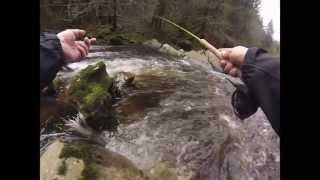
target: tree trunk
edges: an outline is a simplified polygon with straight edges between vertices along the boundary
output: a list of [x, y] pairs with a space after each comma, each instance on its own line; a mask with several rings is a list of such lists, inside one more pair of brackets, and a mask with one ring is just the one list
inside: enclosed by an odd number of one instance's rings
[[117, 0], [113, 0], [113, 26], [111, 30], [114, 31], [118, 30], [117, 29]]

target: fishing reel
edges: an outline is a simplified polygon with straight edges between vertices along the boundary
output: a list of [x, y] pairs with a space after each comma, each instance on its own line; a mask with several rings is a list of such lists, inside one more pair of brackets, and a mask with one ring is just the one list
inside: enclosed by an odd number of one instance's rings
[[236, 89], [233, 93], [231, 99], [231, 104], [232, 104], [235, 115], [242, 120], [246, 119], [247, 118], [256, 112], [258, 108], [258, 106], [257, 104], [252, 97], [252, 95], [249, 90], [247, 86], [245, 84], [237, 83], [236, 83], [232, 81], [228, 78], [226, 78]]

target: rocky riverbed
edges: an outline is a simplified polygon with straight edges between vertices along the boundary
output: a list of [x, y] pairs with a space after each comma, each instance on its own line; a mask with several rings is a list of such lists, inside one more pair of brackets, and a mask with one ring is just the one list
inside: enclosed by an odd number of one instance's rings
[[[121, 72], [133, 75], [132, 86], [124, 87], [121, 96], [114, 98], [109, 106], [103, 106], [108, 110], [113, 110], [112, 118], [118, 122], [115, 133], [110, 133], [108, 128], [103, 129], [100, 134], [104, 144], [98, 144], [88, 140], [71, 139], [65, 134], [51, 138], [42, 141], [43, 154], [41, 158], [41, 179], [91, 179], [119, 179], [190, 180], [271, 180], [280, 180], [280, 163], [279, 138], [275, 133], [261, 110], [244, 122], [235, 117], [230, 101], [230, 97], [235, 88], [225, 79], [226, 75], [220, 73], [217, 64], [207, 62], [207, 56], [195, 51], [187, 52], [180, 50], [175, 50], [166, 45], [162, 45], [154, 41], [149, 41], [143, 46], [94, 46], [85, 61], [68, 65], [74, 71], [62, 71], [58, 74], [57, 79], [67, 84], [76, 78], [81, 71], [91, 65], [104, 64], [106, 73], [113, 79]], [[42, 137], [54, 133], [67, 133], [72, 134], [61, 119], [69, 120], [77, 114], [78, 108], [72, 114], [62, 113], [64, 109], [53, 108], [58, 106], [50, 106], [51, 110], [47, 108], [42, 109], [42, 118], [45, 123], [42, 127]], [[109, 122], [110, 118], [106, 116], [103, 122]]]

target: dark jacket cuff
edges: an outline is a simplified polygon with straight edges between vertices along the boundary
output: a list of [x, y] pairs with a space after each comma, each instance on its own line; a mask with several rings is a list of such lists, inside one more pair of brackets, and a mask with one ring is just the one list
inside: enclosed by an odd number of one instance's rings
[[40, 36], [40, 89], [41, 89], [48, 85], [55, 77], [57, 72], [66, 64], [64, 60], [64, 57], [62, 47], [60, 41], [57, 36], [57, 35], [49, 33], [41, 33]]
[[267, 51], [263, 49], [254, 47], [253, 48], [249, 48], [245, 56], [244, 65], [246, 64], [250, 64], [254, 62], [261, 53], [267, 53]]
[[54, 54], [58, 64], [62, 64], [60, 65], [62, 66], [66, 64], [64, 60], [64, 56], [62, 46], [59, 39], [56, 34], [48, 33], [41, 33], [40, 36], [40, 42], [41, 48], [42, 48], [48, 51], [52, 51], [52, 54]]

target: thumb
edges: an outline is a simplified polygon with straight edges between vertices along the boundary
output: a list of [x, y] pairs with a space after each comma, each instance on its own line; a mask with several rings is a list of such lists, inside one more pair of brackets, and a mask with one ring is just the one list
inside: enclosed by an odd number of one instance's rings
[[79, 29], [70, 29], [70, 31], [72, 31], [75, 37], [75, 40], [78, 40], [76, 41], [81, 40], [85, 37], [86, 31]]
[[229, 60], [230, 55], [232, 50], [232, 48], [220, 48], [219, 50], [221, 53], [222, 58], [225, 60]]

